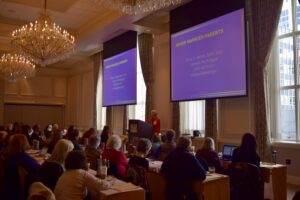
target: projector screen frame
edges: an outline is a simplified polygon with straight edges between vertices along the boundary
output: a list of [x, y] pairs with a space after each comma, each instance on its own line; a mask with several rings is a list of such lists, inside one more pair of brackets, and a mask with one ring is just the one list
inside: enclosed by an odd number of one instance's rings
[[[248, 69], [249, 71], [248, 64], [248, 31], [246, 13], [246, 8], [243, 0], [239, 1], [242, 2], [241, 6], [234, 5], [235, 9], [230, 9], [226, 12], [224, 12], [220, 15], [215, 15], [214, 17], [201, 22], [190, 26], [189, 27], [185, 27], [179, 30], [170, 33], [170, 41], [169, 45], [170, 51], [170, 97], [170, 102], [181, 102], [196, 101], [214, 99], [224, 99], [235, 98], [248, 97], [249, 93], [249, 89], [248, 76], [249, 74]], [[240, 95], [228, 96], [211, 97], [199, 98], [190, 98], [177, 100], [173, 100], [172, 79], [172, 45], [171, 40], [172, 35], [196, 26], [200, 25], [209, 21], [225, 15], [235, 11], [239, 10], [243, 8], [244, 16], [243, 14], [244, 20], [243, 18], [244, 23], [244, 27], [245, 53], [245, 87], [246, 91], [245, 94]], [[194, 6], [196, 10], [196, 6], [193, 5], [195, 1], [192, 2], [187, 4], [181, 7], [187, 6], [188, 8], [187, 10]], [[172, 31], [173, 30], [170, 26], [170, 30]], [[183, 10], [183, 9], [179, 7], [179, 9]], [[170, 25], [171, 27], [171, 22]]]

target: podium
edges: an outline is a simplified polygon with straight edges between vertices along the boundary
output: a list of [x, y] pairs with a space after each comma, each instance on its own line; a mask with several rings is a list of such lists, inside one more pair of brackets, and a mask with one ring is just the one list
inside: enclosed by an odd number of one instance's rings
[[129, 126], [128, 137], [128, 141], [131, 145], [132, 144], [140, 138], [146, 138], [150, 140], [151, 140], [152, 137], [154, 132], [153, 131], [153, 126], [143, 121], [139, 120], [132, 119], [130, 120], [129, 121]]

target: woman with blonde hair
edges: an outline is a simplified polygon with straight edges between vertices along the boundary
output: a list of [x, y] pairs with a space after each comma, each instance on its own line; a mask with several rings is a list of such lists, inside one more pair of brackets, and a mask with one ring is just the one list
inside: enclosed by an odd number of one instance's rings
[[218, 156], [218, 154], [215, 150], [215, 143], [213, 139], [214, 138], [206, 137], [204, 141], [203, 145], [201, 149], [197, 151], [196, 156], [196, 157], [199, 161], [204, 160], [208, 166], [210, 168], [214, 168], [216, 172], [220, 173], [224, 173], [224, 170], [221, 164], [221, 162]]
[[55, 145], [52, 153], [48, 160], [44, 162], [41, 168], [39, 176], [40, 180], [42, 183], [53, 191], [59, 178], [63, 173], [65, 169], [64, 163], [67, 156], [69, 152], [73, 150], [74, 146], [72, 142], [68, 140], [64, 139], [60, 139]]

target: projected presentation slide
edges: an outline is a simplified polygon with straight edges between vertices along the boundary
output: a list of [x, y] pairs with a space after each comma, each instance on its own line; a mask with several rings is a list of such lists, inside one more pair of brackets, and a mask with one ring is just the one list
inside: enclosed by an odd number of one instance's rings
[[103, 71], [103, 106], [123, 105], [136, 104], [136, 91], [137, 85], [136, 87], [137, 54], [137, 50], [138, 49], [134, 48], [129, 50], [111, 57], [104, 60]]
[[242, 96], [247, 94], [246, 89], [247, 85], [246, 80], [246, 56], [245, 35], [244, 8], [230, 13], [184, 30], [171, 35], [171, 91], [172, 101], [178, 101], [235, 96]]

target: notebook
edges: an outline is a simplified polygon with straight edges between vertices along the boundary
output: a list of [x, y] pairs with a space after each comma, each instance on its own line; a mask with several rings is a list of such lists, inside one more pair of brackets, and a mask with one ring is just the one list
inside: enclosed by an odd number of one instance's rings
[[232, 158], [232, 156], [234, 149], [238, 148], [238, 146], [229, 145], [225, 145], [223, 146], [222, 159], [225, 160], [231, 160]]

